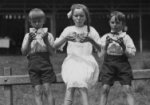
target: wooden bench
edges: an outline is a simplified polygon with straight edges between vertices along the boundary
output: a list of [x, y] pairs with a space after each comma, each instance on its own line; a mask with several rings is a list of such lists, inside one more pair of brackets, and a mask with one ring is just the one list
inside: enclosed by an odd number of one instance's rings
[[[4, 76], [0, 76], [0, 86], [4, 86], [4, 94], [6, 98], [4, 99], [6, 99], [5, 102], [6, 102], [5, 105], [14, 105], [12, 104], [13, 102], [13, 96], [12, 92], [13, 94], [12, 86], [15, 85], [26, 85], [30, 84], [30, 82], [29, 75], [12, 75], [12, 69], [9, 67], [5, 67], [4, 70]], [[150, 69], [145, 69], [143, 70], [133, 70], [133, 74], [134, 80], [139, 80], [150, 79]], [[63, 83], [61, 76], [61, 74], [59, 73], [55, 75], [57, 75], [57, 82], [55, 82], [56, 84], [61, 83]]]

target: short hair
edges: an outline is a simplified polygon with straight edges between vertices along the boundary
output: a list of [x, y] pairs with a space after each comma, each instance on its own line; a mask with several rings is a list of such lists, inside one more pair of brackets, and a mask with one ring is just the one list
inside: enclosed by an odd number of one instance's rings
[[28, 15], [29, 19], [43, 18], [45, 18], [45, 14], [44, 11], [38, 8], [35, 8], [31, 10], [30, 11]]
[[119, 11], [114, 11], [110, 13], [110, 19], [114, 16], [115, 16], [115, 20], [120, 22], [120, 20], [123, 24], [124, 26], [126, 22], [126, 19], [125, 14]]

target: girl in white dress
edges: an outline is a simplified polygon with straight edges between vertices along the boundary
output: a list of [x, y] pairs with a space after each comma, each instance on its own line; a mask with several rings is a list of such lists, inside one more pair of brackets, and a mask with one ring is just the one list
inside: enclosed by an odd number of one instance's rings
[[88, 105], [88, 100], [87, 89], [93, 86], [94, 86], [98, 79], [99, 72], [99, 68], [97, 63], [95, 59], [92, 54], [93, 49], [93, 45], [97, 50], [100, 50], [100, 46], [98, 43], [100, 39], [100, 37], [98, 33], [94, 28], [89, 25], [90, 23], [89, 11], [88, 10], [86, 6], [81, 4], [74, 4], [73, 6], [72, 4], [71, 10], [68, 14], [68, 18], [71, 18], [73, 21], [75, 25], [69, 26], [64, 29], [59, 38], [57, 38], [54, 44], [55, 48], [59, 48], [63, 46], [64, 46], [65, 43], [68, 42], [67, 49], [67, 56], [64, 61], [62, 65], [62, 78], [66, 85], [67, 86], [65, 99], [64, 101], [64, 105], [71, 105], [73, 100], [73, 97], [75, 90], [79, 90], [80, 94], [81, 93], [83, 105]]

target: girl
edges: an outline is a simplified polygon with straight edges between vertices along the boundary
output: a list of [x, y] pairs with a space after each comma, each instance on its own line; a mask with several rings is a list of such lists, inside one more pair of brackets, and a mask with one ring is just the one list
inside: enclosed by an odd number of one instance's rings
[[110, 14], [110, 18], [109, 23], [111, 30], [111, 32], [104, 35], [101, 39], [101, 45], [103, 49], [104, 55], [104, 61], [102, 67], [101, 73], [100, 74], [100, 78], [102, 82], [103, 86], [102, 85], [102, 90], [100, 102], [100, 105], [106, 105], [110, 88], [114, 83], [116, 80], [120, 82], [123, 87], [124, 93], [126, 94], [126, 98], [129, 105], [134, 105], [134, 99], [131, 93], [131, 88], [132, 72], [131, 67], [128, 61], [128, 57], [131, 57], [135, 55], [136, 49], [132, 40], [129, 35], [124, 32], [125, 22], [125, 16], [122, 12], [116, 11], [115, 11]]
[[67, 86], [65, 98], [64, 103], [64, 105], [72, 105], [73, 97], [75, 90], [79, 90], [80, 94], [81, 93], [83, 105], [88, 105], [88, 96], [87, 94], [88, 88], [92, 87], [96, 82], [98, 78], [99, 70], [98, 64], [92, 54], [92, 45], [98, 49], [99, 50], [100, 50], [100, 46], [99, 46], [98, 42], [100, 38], [98, 33], [94, 28], [90, 26], [90, 18], [88, 9], [85, 5], [81, 4], [75, 4], [71, 6], [71, 10], [68, 14], [68, 18], [70, 18], [73, 20], [74, 24], [74, 25], [66, 27], [62, 33], [61, 34], [59, 38], [55, 40], [54, 46], [55, 48], [59, 48], [61, 46], [65, 43], [68, 42], [67, 49], [67, 56], [64, 61], [62, 65], [62, 76], [63, 80]]
[[29, 20], [31, 24], [32, 28], [30, 28], [30, 32], [26, 34], [23, 41], [21, 50], [23, 55], [26, 55], [28, 59], [28, 68], [30, 79], [35, 91], [35, 100], [37, 105], [43, 105], [43, 101], [44, 102], [42, 99], [43, 95], [45, 96], [48, 101], [48, 104], [50, 105], [54, 105], [54, 100], [50, 84], [56, 80], [56, 76], [53, 70], [52, 65], [49, 58], [53, 51], [54, 39], [52, 34], [48, 32], [48, 30], [47, 28], [43, 28], [43, 25], [46, 17], [44, 12], [40, 9], [36, 8], [34, 9], [32, 9], [29, 13]]

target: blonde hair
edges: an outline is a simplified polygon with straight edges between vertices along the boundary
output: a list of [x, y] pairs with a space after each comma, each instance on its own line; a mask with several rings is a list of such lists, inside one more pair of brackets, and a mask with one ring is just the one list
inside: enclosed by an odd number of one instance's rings
[[35, 9], [30, 10], [29, 15], [28, 13], [29, 20], [39, 18], [44, 18], [45, 20], [45, 15], [44, 11], [38, 8], [33, 8]]

